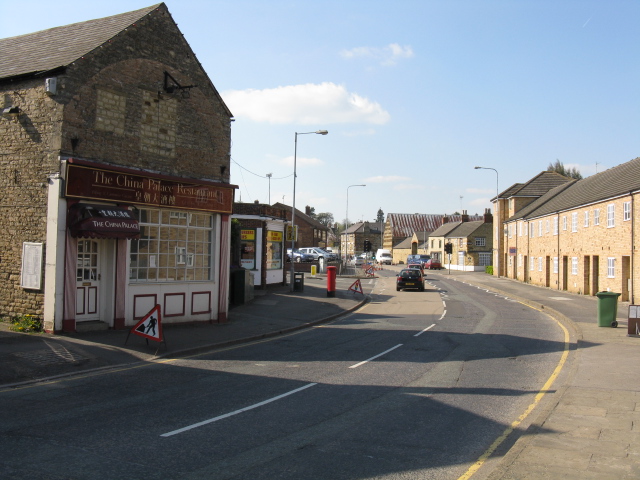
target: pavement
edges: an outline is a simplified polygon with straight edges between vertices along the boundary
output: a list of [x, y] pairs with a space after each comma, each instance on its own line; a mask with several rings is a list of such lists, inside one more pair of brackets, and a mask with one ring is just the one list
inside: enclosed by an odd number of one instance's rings
[[[529, 285], [476, 272], [428, 272], [428, 279], [436, 284], [443, 279], [469, 283], [529, 305], [550, 315], [567, 328], [571, 341], [569, 360], [541, 403], [529, 414], [533, 420], [510, 448], [498, 458], [487, 461], [488, 474], [480, 468], [477, 476], [491, 480], [554, 479], [640, 479], [640, 338], [627, 335], [628, 303], [618, 301], [617, 328], [599, 327], [597, 320], [597, 299]], [[339, 279], [335, 297], [327, 297], [326, 276], [318, 275], [314, 278], [306, 275], [303, 292], [291, 292], [288, 286], [275, 286], [255, 291], [255, 297], [251, 302], [230, 309], [228, 323], [175, 326], [163, 325], [166, 344], [146, 340], [125, 330], [96, 331], [79, 334], [22, 334], [9, 331], [6, 323], [0, 323], [0, 386], [3, 390], [73, 375], [161, 359], [192, 355], [214, 349], [280, 335], [332, 320], [358, 308], [368, 300], [366, 295], [347, 290], [352, 279]]]

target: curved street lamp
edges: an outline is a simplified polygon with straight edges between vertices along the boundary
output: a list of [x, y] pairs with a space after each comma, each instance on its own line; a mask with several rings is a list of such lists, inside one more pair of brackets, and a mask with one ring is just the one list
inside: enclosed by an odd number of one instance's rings
[[311, 134], [328, 135], [328, 130], [318, 130], [313, 132], [295, 132], [294, 153], [294, 169], [293, 192], [292, 212], [291, 227], [291, 248], [292, 252], [291, 256], [290, 277], [290, 291], [294, 292], [294, 255], [295, 231], [295, 210], [296, 188], [296, 180], [297, 176], [296, 172], [297, 166], [297, 139], [298, 135]]
[[497, 238], [497, 244], [496, 248], [497, 252], [496, 257], [496, 269], [498, 279], [500, 276], [500, 260], [501, 252], [500, 248], [502, 232], [501, 231], [501, 223], [498, 210], [499, 204], [499, 186], [498, 188], [499, 176], [498, 172], [495, 168], [487, 167], [475, 166], [474, 169], [484, 169], [493, 170], [496, 174], [496, 207], [495, 211], [498, 222], [498, 226], [496, 234]]

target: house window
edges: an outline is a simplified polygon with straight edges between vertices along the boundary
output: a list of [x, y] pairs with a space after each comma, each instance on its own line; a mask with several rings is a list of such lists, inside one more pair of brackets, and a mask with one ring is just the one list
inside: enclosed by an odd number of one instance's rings
[[577, 222], [578, 224], [577, 217], [577, 212], [573, 212], [575, 213], [572, 213], [572, 217], [571, 221], [573, 222], [571, 224], [572, 228], [572, 232], [577, 232]]
[[564, 216], [562, 218], [562, 227], [563, 231], [566, 231], [567, 229], [568, 221], [567, 223], [567, 218], [568, 217]]
[[489, 253], [480, 253], [479, 256], [479, 266], [487, 266], [491, 265], [491, 254]]
[[546, 233], [549, 233], [550, 231], [550, 222], [548, 218], [545, 223], [545, 229]]
[[584, 214], [584, 221], [583, 226], [585, 227], [589, 227], [589, 211], [585, 211]]
[[559, 267], [558, 257], [553, 257], [553, 273], [557, 274], [559, 271]]
[[538, 234], [540, 237], [543, 236], [543, 221], [541, 220], [539, 221], [538, 230]]
[[147, 209], [140, 209], [140, 238], [131, 241], [129, 281], [133, 283], [150, 283], [184, 281], [211, 281], [212, 252], [213, 216], [209, 214]]
[[577, 275], [578, 273], [578, 258], [576, 257], [572, 257], [571, 274], [573, 275]]
[[535, 270], [535, 257], [530, 257], [529, 262], [529, 270], [531, 270], [531, 271]]
[[615, 227], [615, 204], [611, 204], [607, 206], [607, 227], [610, 228]]
[[615, 260], [617, 260], [613, 257], [609, 257], [607, 260], [607, 277], [610, 278], [615, 278]]
[[522, 254], [519, 254], [518, 257], [518, 265], [519, 267], [522, 266]]
[[628, 222], [631, 218], [631, 202], [624, 202], [623, 205], [623, 220]]
[[554, 217], [553, 219], [553, 223], [554, 235], [558, 235], [559, 230], [559, 226], [558, 217]]
[[594, 212], [594, 225], [599, 225], [600, 223], [600, 209], [595, 209]]
[[530, 238], [534, 238], [535, 236], [535, 229], [534, 225], [531, 225], [531, 228], [529, 230], [530, 236], [529, 234]]
[[538, 269], [541, 273], [543, 270], [543, 257], [539, 257], [538, 260]]
[[475, 246], [477, 246], [482, 247], [486, 245], [486, 241], [485, 237], [476, 237], [475, 240]]

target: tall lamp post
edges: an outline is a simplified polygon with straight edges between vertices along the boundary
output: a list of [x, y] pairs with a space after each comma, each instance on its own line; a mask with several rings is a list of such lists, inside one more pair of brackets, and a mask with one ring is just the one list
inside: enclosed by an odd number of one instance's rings
[[344, 231], [345, 243], [345, 261], [346, 263], [347, 255], [347, 236], [346, 231], [349, 225], [348, 216], [348, 207], [349, 189], [352, 187], [366, 187], [366, 185], [364, 184], [357, 184], [355, 185], [351, 185], [347, 187], [347, 195], [346, 210], [345, 227]]
[[267, 173], [266, 176], [268, 179], [268, 183], [269, 187], [268, 192], [268, 204], [271, 205], [270, 198], [270, 184], [272, 176], [272, 173]]
[[294, 247], [296, 235], [295, 234], [295, 209], [296, 187], [296, 181], [297, 173], [296, 175], [297, 163], [297, 139], [298, 135], [309, 134], [313, 134], [328, 135], [328, 130], [318, 130], [313, 132], [295, 132], [294, 151], [294, 168], [293, 191], [292, 213], [291, 226], [291, 251], [292, 249], [290, 265], [290, 291], [293, 292], [294, 290]]
[[497, 170], [491, 167], [487, 167], [475, 166], [474, 169], [484, 169], [493, 170], [496, 174], [496, 208], [495, 213], [498, 218], [497, 241], [497, 247], [496, 263], [497, 277], [500, 278], [500, 260], [501, 252], [500, 247], [502, 234], [501, 229], [501, 222], [499, 213], [498, 209], [499, 205], [499, 175]]

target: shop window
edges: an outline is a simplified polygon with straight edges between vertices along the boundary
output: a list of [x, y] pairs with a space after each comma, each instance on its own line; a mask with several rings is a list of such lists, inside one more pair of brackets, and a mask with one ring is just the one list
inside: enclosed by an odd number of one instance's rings
[[188, 281], [211, 281], [213, 224], [212, 214], [146, 209], [140, 209], [140, 238], [131, 241], [130, 256], [130, 269], [129, 280], [133, 283]]

